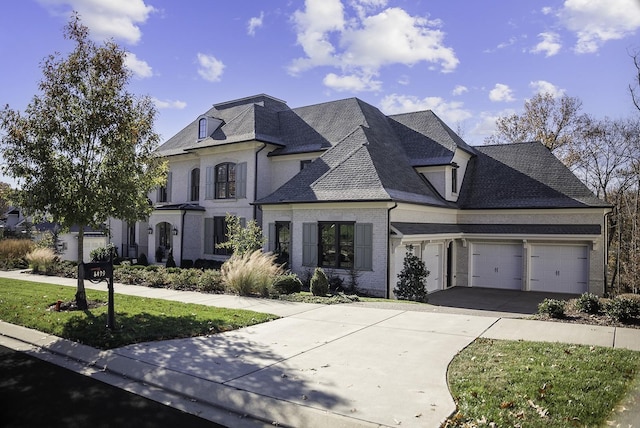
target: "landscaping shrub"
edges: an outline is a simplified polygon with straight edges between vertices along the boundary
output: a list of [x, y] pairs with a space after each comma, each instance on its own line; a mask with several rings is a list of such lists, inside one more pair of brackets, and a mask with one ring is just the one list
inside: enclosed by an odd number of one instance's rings
[[326, 296], [329, 291], [329, 282], [327, 277], [323, 269], [318, 266], [314, 271], [313, 275], [310, 281], [310, 290], [313, 296]]
[[234, 255], [222, 265], [221, 271], [223, 280], [226, 286], [229, 291], [241, 295], [249, 295], [258, 294], [264, 296], [269, 296], [275, 278], [283, 273], [281, 266], [275, 263], [276, 256], [272, 254], [263, 253], [260, 249], [250, 253], [246, 253], [242, 255]]
[[576, 300], [576, 306], [579, 311], [590, 314], [598, 314], [601, 310], [601, 304], [598, 296], [594, 294], [590, 293], [584, 293]]
[[605, 306], [605, 311], [608, 316], [620, 322], [628, 322], [639, 315], [640, 315], [640, 301], [627, 297], [617, 296], [609, 301]]
[[538, 313], [542, 314], [546, 314], [553, 318], [563, 318], [565, 315], [565, 301], [553, 299], [545, 298], [538, 306]]
[[202, 271], [198, 279], [197, 284], [198, 289], [203, 292], [214, 293], [223, 293], [225, 289], [224, 286], [221, 272], [218, 270], [211, 269], [207, 269]]
[[193, 260], [188, 259], [184, 259], [181, 261], [181, 265], [180, 267], [184, 269], [189, 269], [194, 267]]
[[105, 246], [96, 248], [90, 252], [90, 256], [93, 262], [105, 262], [110, 260], [110, 256], [114, 259], [118, 258], [117, 250], [116, 246], [112, 243], [110, 243]]
[[26, 259], [33, 273], [51, 273], [52, 269], [55, 264], [57, 257], [54, 251], [50, 248], [36, 248], [25, 256], [25, 260]]
[[160, 265], [147, 265], [144, 270], [150, 272], [156, 272], [162, 268]]
[[292, 273], [288, 273], [280, 276], [275, 279], [273, 286], [276, 292], [280, 294], [286, 294], [299, 293], [302, 287], [302, 283], [296, 274]]
[[7, 269], [21, 268], [28, 267], [24, 257], [35, 248], [35, 244], [31, 240], [23, 239], [5, 239], [0, 241], [0, 268]]
[[170, 284], [171, 288], [181, 290], [193, 290], [197, 288], [197, 284], [201, 273], [201, 271], [193, 269], [168, 268], [167, 271], [170, 275]]
[[403, 268], [398, 277], [397, 287], [393, 290], [395, 295], [399, 300], [408, 300], [426, 303], [428, 300], [428, 295], [426, 287], [426, 279], [429, 273], [424, 262], [412, 253], [413, 247], [409, 245], [403, 261]]
[[143, 285], [151, 287], [163, 287], [169, 284], [169, 278], [165, 268], [158, 265], [158, 269], [152, 270], [145, 270]]
[[137, 260], [137, 264], [139, 265], [146, 266], [148, 265], [148, 259], [145, 253], [141, 253], [138, 258]]

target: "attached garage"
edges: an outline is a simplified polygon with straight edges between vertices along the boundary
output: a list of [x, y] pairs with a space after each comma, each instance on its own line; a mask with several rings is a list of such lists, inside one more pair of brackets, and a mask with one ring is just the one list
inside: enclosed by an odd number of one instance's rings
[[523, 264], [523, 244], [490, 243], [474, 243], [472, 246], [472, 268], [471, 266], [472, 276], [471, 285], [474, 287], [483, 287], [507, 289], [522, 290]]
[[580, 294], [588, 291], [588, 247], [584, 245], [532, 245], [530, 251], [530, 290], [552, 292]]

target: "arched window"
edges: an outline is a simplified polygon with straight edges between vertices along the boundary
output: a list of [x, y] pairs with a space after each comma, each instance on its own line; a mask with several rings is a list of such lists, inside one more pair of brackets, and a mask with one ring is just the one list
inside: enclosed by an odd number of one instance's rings
[[199, 196], [200, 180], [200, 168], [195, 168], [191, 171], [190, 180], [190, 201], [199, 201], [200, 195]]
[[236, 165], [233, 163], [222, 163], [215, 166], [215, 199], [228, 199], [236, 197]]
[[198, 138], [201, 139], [206, 138], [207, 134], [207, 119], [205, 118], [201, 118], [198, 123], [199, 127], [198, 128]]

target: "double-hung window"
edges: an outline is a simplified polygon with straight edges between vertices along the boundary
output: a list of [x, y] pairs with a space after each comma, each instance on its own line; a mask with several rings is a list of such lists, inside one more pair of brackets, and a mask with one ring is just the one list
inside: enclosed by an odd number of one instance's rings
[[236, 165], [233, 163], [225, 163], [215, 166], [215, 199], [231, 199], [236, 197]]
[[190, 201], [199, 201], [200, 195], [200, 168], [195, 168], [191, 170], [190, 179]]

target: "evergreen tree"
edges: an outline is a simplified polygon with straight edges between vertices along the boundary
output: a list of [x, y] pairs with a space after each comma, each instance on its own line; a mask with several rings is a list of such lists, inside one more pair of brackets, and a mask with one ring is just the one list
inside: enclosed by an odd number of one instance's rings
[[409, 245], [403, 261], [403, 269], [398, 276], [397, 286], [394, 290], [395, 296], [400, 300], [409, 300], [426, 303], [428, 300], [426, 285], [426, 279], [429, 274], [424, 262], [413, 253], [413, 246]]

